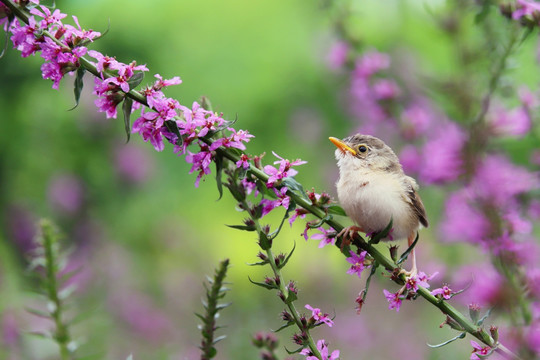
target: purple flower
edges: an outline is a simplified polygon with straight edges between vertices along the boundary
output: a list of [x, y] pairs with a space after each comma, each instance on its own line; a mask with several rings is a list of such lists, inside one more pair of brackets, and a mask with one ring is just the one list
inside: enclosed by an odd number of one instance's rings
[[[471, 346], [474, 348], [470, 357], [470, 360], [478, 360], [485, 359], [487, 355], [491, 354], [491, 349], [488, 345], [483, 347], [473, 340], [471, 340]], [[480, 355], [481, 357], [477, 356]]]
[[477, 169], [470, 186], [474, 191], [475, 195], [484, 201], [492, 204], [498, 207], [503, 208], [507, 206], [513, 202], [515, 196], [538, 188], [540, 184], [538, 176], [521, 167], [512, 164], [507, 158], [497, 155], [492, 155], [485, 158]]
[[409, 144], [403, 147], [400, 153], [399, 158], [401, 163], [404, 170], [407, 174], [418, 173], [421, 167], [422, 156], [418, 148], [413, 145]]
[[236, 163], [237, 168], [242, 168], [245, 170], [249, 169], [250, 165], [249, 161], [250, 159], [248, 155], [244, 154], [242, 154], [240, 158]]
[[305, 218], [307, 213], [308, 213], [305, 209], [301, 208], [297, 208], [294, 210], [294, 214], [289, 218], [289, 223], [291, 227], [294, 222], [298, 217], [303, 218]]
[[386, 298], [389, 303], [389, 310], [396, 309], [396, 312], [399, 312], [400, 307], [402, 303], [401, 295], [399, 292], [393, 293], [392, 293], [385, 289], [383, 289], [384, 294]]
[[342, 41], [338, 41], [333, 45], [328, 54], [327, 58], [330, 69], [339, 69], [345, 64], [349, 50], [349, 46], [346, 42]]
[[489, 233], [491, 226], [489, 221], [480, 208], [476, 205], [473, 195], [469, 189], [464, 189], [450, 195], [445, 204], [445, 212], [440, 229], [441, 237], [447, 241], [466, 241], [472, 243], [478, 243]]
[[434, 296], [441, 297], [446, 300], [449, 300], [452, 296], [452, 290], [446, 285], [445, 284], [442, 288], [438, 288], [431, 291], [431, 294]]
[[145, 182], [150, 176], [152, 172], [152, 160], [147, 151], [138, 146], [128, 144], [117, 148], [116, 148], [114, 152], [115, 168], [119, 175], [130, 183], [134, 183], [137, 184]]
[[508, 111], [501, 106], [493, 106], [493, 114], [488, 119], [491, 131], [494, 135], [503, 136], [511, 136], [522, 137], [530, 131], [532, 124], [532, 120], [529, 111], [526, 107], [521, 107]]
[[209, 167], [212, 161], [213, 157], [212, 151], [208, 147], [202, 146], [200, 152], [196, 153], [192, 153], [191, 151], [188, 151], [188, 155], [186, 155], [186, 162], [191, 163], [192, 167], [189, 172], [190, 174], [198, 170], [198, 174], [195, 183], [195, 187], [199, 186], [200, 179], [205, 175], [209, 174], [211, 171]]
[[540, 4], [534, 1], [526, 0], [517, 0], [518, 8], [512, 13], [512, 17], [515, 21], [523, 17], [531, 17], [535, 18], [540, 12]]
[[80, 179], [72, 175], [66, 174], [61, 174], [54, 177], [49, 185], [48, 194], [49, 200], [51, 204], [56, 210], [66, 214], [72, 214], [78, 211], [81, 207], [83, 203], [84, 193]]
[[353, 76], [358, 77], [369, 77], [378, 72], [384, 69], [387, 69], [390, 65], [390, 57], [386, 54], [375, 51], [368, 51], [357, 61]]
[[359, 278], [360, 277], [362, 272], [365, 268], [364, 264], [367, 253], [366, 251], [363, 251], [359, 254], [355, 253], [354, 251], [350, 251], [350, 253], [351, 257], [349, 257], [345, 260], [348, 262], [352, 265], [347, 271], [347, 274], [357, 274]]
[[461, 268], [455, 273], [455, 277], [452, 281], [453, 285], [458, 288], [465, 288], [468, 289], [455, 298], [461, 303], [466, 304], [475, 303], [482, 307], [489, 307], [500, 302], [502, 296], [506, 291], [507, 284], [503, 278], [493, 266], [491, 263], [486, 263], [482, 264], [470, 265]]
[[173, 77], [172, 79], [164, 80], [162, 76], [158, 74], [155, 74], [154, 77], [157, 78], [153, 86], [152, 86], [154, 90], [158, 91], [165, 87], [181, 84], [182, 80], [177, 76]]
[[[322, 339], [317, 341], [317, 348], [323, 360], [337, 360], [339, 357], [340, 351], [338, 350], [334, 350], [329, 356], [329, 351], [328, 346], [324, 339]], [[313, 355], [309, 348], [304, 348], [300, 353], [301, 355], [305, 355], [306, 356], [306, 360], [319, 360], [319, 358]]]
[[400, 89], [396, 82], [390, 79], [381, 79], [374, 82], [373, 87], [373, 92], [375, 99], [380, 100], [384, 100], [393, 99], [400, 95]]
[[463, 150], [467, 137], [466, 133], [455, 123], [448, 122], [435, 130], [433, 134], [423, 147], [422, 152], [424, 154], [423, 163], [420, 169], [420, 178], [427, 183], [443, 183], [455, 180], [462, 172], [463, 160]]
[[41, 11], [37, 8], [38, 7], [30, 9], [30, 13], [39, 17], [43, 18], [40, 24], [41, 28], [48, 28], [52, 24], [61, 24], [61, 19], [65, 18], [68, 15], [61, 13], [59, 9], [57, 9], [52, 13], [47, 7], [40, 5]]
[[270, 187], [274, 186], [283, 179], [289, 177], [293, 177], [299, 172], [291, 167], [301, 165], [308, 162], [298, 159], [292, 162], [279, 156], [275, 152], [271, 152], [280, 160], [274, 162], [274, 164], [280, 164], [278, 169], [270, 165], [264, 166], [264, 172], [270, 176], [267, 182], [267, 186]]
[[328, 229], [322, 228], [324, 227], [320, 227], [316, 229], [320, 232], [319, 233], [313, 234], [310, 239], [317, 240], [321, 240], [318, 247], [322, 248], [325, 246], [330, 244], [334, 244], [336, 240], [336, 232], [333, 228]]
[[255, 191], [253, 195], [258, 196], [258, 191], [256, 182], [250, 180], [246, 178], [244, 178], [241, 180], [241, 184], [245, 190], [248, 195]]
[[423, 287], [424, 288], [429, 288], [430, 286], [429, 281], [434, 277], [438, 274], [437, 273], [433, 274], [434, 275], [428, 277], [424, 272], [419, 272], [419, 273], [415, 275], [408, 278], [406, 283], [406, 287], [408, 290], [416, 292], [417, 291], [419, 286]]
[[332, 327], [334, 323], [333, 322], [329, 317], [329, 314], [325, 313], [323, 313], [319, 308], [315, 308], [311, 307], [308, 303], [307, 305], [306, 303], [305, 308], [311, 311], [312, 311], [312, 318], [317, 322], [325, 323], [326, 324], [330, 327]]
[[417, 101], [403, 111], [401, 115], [401, 130], [407, 139], [413, 139], [426, 133], [432, 124], [436, 116], [427, 103], [427, 101]]
[[272, 189], [278, 198], [274, 200], [266, 199], [262, 199], [261, 204], [263, 205], [262, 212], [262, 216], [264, 216], [271, 212], [274, 209], [280, 206], [284, 206], [287, 210], [290, 204], [290, 197], [286, 195], [288, 189], [286, 187], [282, 187], [282, 188], [278, 190], [274, 188]]
[[119, 62], [113, 57], [106, 56], [97, 51], [93, 50], [89, 50], [88, 53], [89, 56], [94, 58], [98, 61], [96, 65], [97, 70], [101, 73], [102, 73], [107, 70], [119, 70], [121, 66]]

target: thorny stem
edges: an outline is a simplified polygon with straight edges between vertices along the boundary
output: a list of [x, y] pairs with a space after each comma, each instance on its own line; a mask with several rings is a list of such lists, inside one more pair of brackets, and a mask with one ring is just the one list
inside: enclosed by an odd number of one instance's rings
[[[289, 296], [289, 291], [282, 275], [280, 268], [277, 266], [274, 255], [270, 247], [269, 249], [264, 249], [267, 257], [268, 257], [268, 262], [271, 267], [276, 279], [280, 279], [277, 282], [278, 287], [289, 310], [289, 313], [293, 316], [295, 323], [302, 333], [306, 333], [308, 345], [311, 351], [317, 358], [322, 359], [321, 355], [317, 348], [315, 343], [309, 331], [303, 325], [299, 317], [298, 312], [293, 302], [287, 300]], [[249, 215], [254, 222], [257, 233], [260, 234], [264, 233], [264, 232], [257, 217]], [[244, 209], [249, 213], [249, 206], [245, 199], [242, 203]]]
[[[509, 359], [519, 359], [519, 357], [500, 343], [496, 343], [487, 331], [477, 327], [461, 313], [448, 303], [433, 296], [427, 289], [419, 287], [417, 293], [439, 309], [445, 314], [457, 321], [467, 332]], [[501, 59], [494, 71], [491, 79], [488, 93], [484, 99], [482, 110], [476, 117], [476, 121], [482, 121], [489, 108], [491, 97], [497, 86], [501, 75], [506, 65], [506, 61], [516, 43], [517, 31], [514, 31], [512, 39], [514, 39], [505, 50]], [[353, 243], [367, 252], [381, 265], [387, 270], [391, 272], [399, 266], [385, 256], [377, 249], [357, 235]], [[322, 220], [328, 216], [324, 209], [313, 205], [301, 196], [288, 189], [287, 195], [303, 208]], [[0, 0], [16, 14], [19, 18], [28, 23], [28, 17], [27, 13], [8, 0]], [[216, 153], [234, 162], [240, 160], [239, 156], [228, 149], [221, 147], [216, 149]], [[102, 76], [97, 70], [93, 63], [83, 57], [78, 60], [83, 67], [95, 76]], [[249, 172], [265, 183], [270, 176], [250, 163]], [[135, 101], [147, 105], [145, 97], [137, 91], [131, 90], [126, 94]], [[331, 217], [324, 221], [338, 232], [345, 227]], [[293, 304], [288, 304], [296, 321], [299, 321], [297, 313]], [[310, 336], [310, 349], [316, 354], [320, 354]], [[271, 260], [272, 267], [276, 276], [281, 276], [281, 272]], [[287, 292], [283, 284], [279, 284], [285, 296]], [[340, 238], [336, 242], [336, 247], [341, 247], [342, 242]], [[405, 280], [403, 274], [400, 279], [394, 280], [399, 283]], [[208, 144], [212, 143], [212, 139], [201, 139]], [[273, 258], [272, 250], [267, 250], [268, 256]], [[45, 34], [53, 39], [52, 34]]]

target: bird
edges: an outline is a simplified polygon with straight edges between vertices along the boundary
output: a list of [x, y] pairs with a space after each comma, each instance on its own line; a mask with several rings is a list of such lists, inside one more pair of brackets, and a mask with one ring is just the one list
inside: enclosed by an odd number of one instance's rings
[[[339, 202], [347, 215], [357, 224], [345, 228], [337, 235], [345, 238], [347, 234], [351, 237], [354, 232], [360, 231], [367, 234], [372, 234], [383, 231], [392, 220], [392, 230], [383, 241], [407, 239], [409, 247], [413, 244], [420, 228], [429, 226], [424, 205], [418, 193], [418, 184], [413, 178], [406, 175], [394, 151], [380, 139], [373, 136], [359, 133], [341, 140], [332, 136], [328, 139], [337, 147], [335, 154], [339, 171], [339, 178], [336, 185]], [[412, 271], [402, 271], [407, 276], [413, 276], [417, 274], [416, 256], [413, 248], [411, 253]]]

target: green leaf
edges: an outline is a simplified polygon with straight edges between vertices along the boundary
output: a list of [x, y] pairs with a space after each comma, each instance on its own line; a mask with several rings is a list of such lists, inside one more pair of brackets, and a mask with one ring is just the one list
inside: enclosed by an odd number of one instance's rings
[[466, 332], [463, 332], [453, 338], [442, 343], [434, 345], [432, 345], [428, 343], [427, 345], [432, 348], [439, 348], [446, 345], [451, 343], [459, 339], [461, 339], [465, 338], [466, 334]]
[[296, 354], [301, 352], [304, 348], [305, 347], [301, 347], [296, 350], [292, 351], [289, 350], [285, 347], [286, 352], [290, 355]]
[[347, 216], [346, 213], [341, 206], [334, 204], [326, 207], [328, 213], [340, 216]]
[[219, 195], [218, 200], [222, 199], [223, 193], [223, 185], [222, 181], [223, 167], [223, 163], [224, 161], [223, 156], [217, 155], [216, 154], [214, 161], [216, 168], [216, 183]]
[[277, 289], [277, 287], [273, 285], [265, 284], [267, 283], [258, 282], [251, 280], [251, 279], [248, 275], [248, 279], [252, 284], [260, 286], [266, 289], [271, 290]]
[[220, 341], [225, 339], [226, 337], [226, 335], [222, 335], [214, 339], [213, 343], [212, 344], [214, 345]]
[[252, 266], [264, 266], [270, 263], [269, 262], [268, 260], [263, 260], [265, 261], [261, 261], [256, 263], [248, 263], [245, 265]]
[[295, 250], [296, 246], [296, 241], [294, 241], [294, 243], [293, 247], [291, 251], [284, 260], [281, 264], [279, 264], [278, 268], [280, 269], [284, 267], [288, 262]]
[[81, 66], [77, 69], [76, 73], [76, 77], [74, 83], [74, 87], [75, 105], [68, 111], [74, 110], [79, 104], [80, 98], [83, 88], [84, 84], [83, 79], [86, 69]]
[[271, 248], [272, 244], [271, 240], [265, 232], [261, 231], [259, 231], [259, 246], [264, 250], [268, 250]]
[[177, 124], [174, 120], [166, 120], [164, 123], [167, 128], [168, 131], [176, 135], [177, 137], [177, 139], [175, 145], [180, 146], [182, 146], [183, 142], [183, 139], [179, 131]]
[[130, 139], [131, 130], [131, 126], [130, 119], [132, 109], [133, 101], [130, 97], [126, 97], [125, 98], [122, 105], [123, 116], [124, 122], [124, 127], [126, 134], [127, 138], [126, 143], [128, 143]]
[[369, 241], [370, 244], [377, 244], [383, 239], [387, 237], [391, 230], [393, 225], [393, 218], [391, 218], [390, 221], [386, 227], [381, 231], [377, 233], [373, 234]]
[[290, 321], [286, 323], [280, 327], [276, 330], [272, 331], [275, 332], [276, 332], [276, 333], [295, 324], [295, 322], [294, 321]]
[[245, 225], [225, 225], [227, 226], [234, 229], [245, 231], [254, 231], [257, 229], [253, 226]]
[[482, 326], [485, 321], [490, 315], [493, 309], [494, 308], [489, 308], [486, 312], [485, 314], [477, 323], [478, 326]]
[[296, 191], [298, 195], [302, 196], [305, 200], [311, 201], [307, 195], [302, 185], [292, 177], [288, 177], [284, 179], [283, 179], [281, 183], [282, 186], [286, 186], [289, 190], [294, 191]]
[[269, 233], [269, 238], [272, 239], [274, 239], [278, 235], [282, 228], [285, 221], [285, 220], [289, 218], [289, 213], [296, 208], [296, 206], [295, 202], [291, 199], [290, 198], [290, 203], [288, 208], [287, 208], [283, 217], [280, 224], [277, 229], [270, 234]]
[[48, 312], [43, 311], [31, 308], [25, 308], [26, 311], [30, 313], [39, 317], [46, 318], [51, 318], [51, 314]]
[[297, 300], [297, 294], [292, 291], [288, 291], [288, 295], [286, 299], [285, 303], [289, 304]]
[[320, 227], [327, 221], [331, 220], [332, 218], [332, 216], [330, 215], [328, 215], [326, 216], [318, 221], [319, 222], [313, 223], [308, 222], [307, 225], [308, 227], [313, 229], [316, 228]]
[[127, 81], [131, 90], [132, 90], [138, 86], [142, 81], [144, 78], [144, 72], [137, 72]]
[[397, 265], [399, 265], [405, 261], [416, 245], [418, 241], [419, 237], [418, 232], [414, 241], [411, 245], [401, 256], [397, 263]]
[[364, 292], [362, 298], [363, 299], [365, 300], [367, 293], [369, 289], [370, 283], [372, 278], [376, 272], [377, 269], [379, 265], [378, 262], [374, 261], [374, 262], [372, 265], [370, 273], [366, 281]]

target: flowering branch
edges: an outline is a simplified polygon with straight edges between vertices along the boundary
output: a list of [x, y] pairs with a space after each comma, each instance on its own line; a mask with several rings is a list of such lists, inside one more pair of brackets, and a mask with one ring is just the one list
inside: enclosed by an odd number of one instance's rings
[[[344, 227], [341, 223], [334, 219], [329, 207], [319, 204], [308, 197], [300, 184], [296, 182], [288, 172], [293, 164], [281, 158], [280, 170], [270, 171], [253, 162], [243, 151], [251, 136], [246, 131], [235, 131], [227, 120], [196, 103], [189, 109], [176, 101], [165, 97], [160, 89], [181, 82], [179, 78], [164, 81], [158, 74], [156, 83], [140, 92], [133, 89], [142, 79], [142, 72], [149, 70], [144, 66], [138, 66], [134, 63], [127, 65], [93, 51], [88, 52], [83, 45], [96, 39], [100, 34], [93, 32], [85, 32], [78, 28], [64, 26], [60, 21], [60, 14], [52, 14], [42, 6], [42, 12], [33, 8], [31, 14], [45, 18], [39, 26], [26, 10], [9, 0], [0, 0], [13, 14], [28, 26], [18, 26], [12, 17], [5, 27], [15, 34], [12, 39], [24, 57], [42, 50], [42, 55], [48, 62], [42, 68], [44, 77], [52, 79], [55, 88], [66, 73], [77, 71], [77, 76], [87, 71], [96, 77], [95, 93], [100, 97], [96, 103], [109, 117], [116, 117], [117, 107], [122, 101], [125, 114], [126, 128], [130, 128], [129, 115], [135, 108], [141, 108], [141, 116], [133, 123], [133, 132], [138, 132], [159, 151], [164, 149], [163, 139], [173, 144], [175, 153], [186, 154], [186, 160], [194, 165], [190, 172], [198, 172], [196, 186], [202, 177], [210, 173], [209, 165], [214, 162], [217, 168], [218, 187], [221, 186], [221, 172], [225, 167], [223, 160], [229, 160], [228, 164], [244, 170], [244, 176], [236, 178], [229, 189], [231, 194], [241, 202], [245, 211], [251, 208], [244, 198], [237, 198], [238, 189], [233, 190], [241, 180], [250, 177], [253, 184], [261, 185], [277, 196], [288, 212], [297, 206], [305, 214], [310, 213], [319, 219], [318, 228], [324, 223], [331, 227], [336, 246], [348, 257], [351, 245], [368, 253], [375, 262], [394, 275], [391, 279], [402, 286], [408, 280], [399, 272], [400, 266], [359, 235], [355, 236], [350, 244], [345, 244], [342, 238], [335, 237]], [[434, 296], [426, 287], [417, 286], [414, 291], [442, 311], [465, 331], [508, 358], [518, 358], [496, 340], [485, 330], [469, 320], [441, 297]], [[271, 238], [259, 222], [261, 215], [253, 216], [250, 212], [253, 228], [260, 236], [260, 246], [264, 251], [276, 279], [282, 279], [281, 271], [271, 250]], [[302, 330], [302, 323], [293, 304], [290, 290], [280, 281], [278, 288], [297, 326]], [[306, 344], [314, 356], [322, 360], [320, 350], [324, 344], [318, 347], [308, 333]], [[191, 153], [187, 147], [193, 144], [199, 145], [199, 153]], [[501, 72], [496, 70], [497, 75], [490, 84], [494, 90]], [[86, 53], [97, 60], [97, 64], [85, 58]], [[489, 105], [490, 94], [486, 99], [486, 112]], [[503, 68], [510, 49], [501, 64]], [[29, 2], [20, 0], [19, 4], [25, 5]], [[59, 60], [62, 55], [66, 55], [67, 60]], [[290, 202], [292, 206], [285, 206], [285, 202]], [[137, 104], [126, 101], [127, 97]], [[39, 0], [30, 1], [37, 5]], [[49, 28], [56, 30], [54, 34]]]

